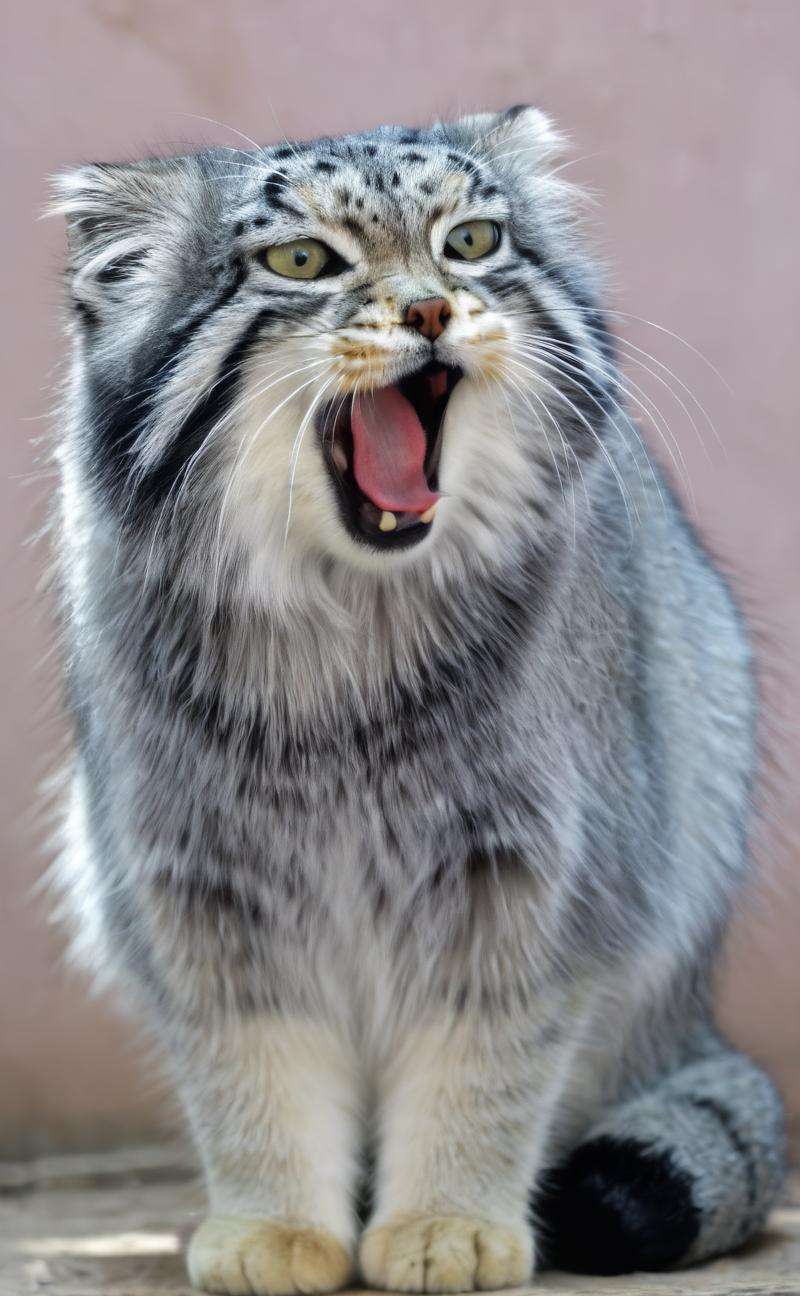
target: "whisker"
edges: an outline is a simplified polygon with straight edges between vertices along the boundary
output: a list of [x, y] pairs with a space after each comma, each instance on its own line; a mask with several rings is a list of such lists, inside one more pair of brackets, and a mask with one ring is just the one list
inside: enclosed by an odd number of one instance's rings
[[[147, 571], [156, 545], [167, 525], [168, 510], [170, 521], [174, 522], [182, 496], [187, 486], [189, 477], [209, 450], [212, 439], [217, 436], [224, 427], [234, 421], [248, 405], [257, 399], [273, 386], [300, 372], [319, 365], [323, 361], [314, 361], [293, 371], [280, 373], [273, 382], [261, 383], [253, 390], [245, 393], [212, 425], [198, 448], [183, 467], [179, 475], [172, 484], [156, 521], [146, 566]], [[226, 375], [222, 374], [203, 394], [203, 400], [224, 380]], [[270, 377], [277, 371], [273, 367], [264, 377]], [[181, 417], [186, 418], [191, 407]], [[132, 484], [137, 479], [134, 474]]]
[[[580, 353], [581, 364], [597, 371], [603, 376], [612, 379], [625, 396], [637, 406], [651, 423], [664, 446], [687, 493], [692, 510], [696, 513], [697, 509], [695, 494], [684, 455], [679, 442], [659, 406], [640, 386], [627, 376], [609, 368], [598, 365]], [[608, 396], [625, 421], [629, 429], [648, 457], [641, 435], [625, 409], [612, 393], [608, 392]], [[576, 372], [582, 372], [579, 367], [569, 363], [563, 353], [562, 344], [544, 344], [548, 354], [558, 357], [562, 365], [567, 365]], [[687, 409], [687, 414], [691, 422], [691, 416]]]
[[567, 445], [562, 430], [551, 412], [535, 391], [525, 389], [512, 374], [505, 370], [505, 377], [530, 410], [544, 436], [545, 442], [552, 459], [565, 507], [566, 503], [563, 480], [556, 456], [549, 439], [536, 411], [531, 403], [531, 399], [536, 399], [544, 412], [550, 420], [559, 438], [566, 457]]
[[[625, 439], [617, 425], [615, 420], [608, 420], [608, 411], [604, 409], [602, 402], [596, 398], [593, 392], [562, 369], [557, 365], [548, 363], [542, 359], [541, 351], [532, 349], [532, 347], [522, 347], [517, 344], [516, 349], [527, 357], [533, 355], [538, 364], [542, 364], [558, 373], [574, 386], [582, 391], [591, 401], [603, 416], [603, 419], [610, 421], [612, 426], [620, 437], [622, 443], [628, 451], [637, 471], [639, 479], [644, 487], [644, 479], [642, 476], [642, 469], [637, 456], [631, 454], [630, 447], [626, 444]], [[644, 444], [641, 437], [627, 413], [612, 393], [607, 393], [608, 396], [624, 418], [635, 438], [644, 452]], [[653, 474], [653, 480], [662, 505], [664, 505], [664, 497], [661, 493], [661, 488], [655, 474]], [[561, 360], [561, 364], [565, 363], [561, 356], [557, 358]], [[576, 460], [579, 466], [581, 461], [576, 457]], [[583, 487], [586, 487], [586, 483], [583, 479]], [[576, 372], [583, 372], [578, 368]], [[583, 475], [581, 468], [581, 478]]]
[[[567, 504], [561, 474], [549, 438], [537, 412], [529, 405], [530, 410], [542, 435], [550, 453], [558, 479], [563, 503], [566, 510]], [[572, 514], [573, 548], [577, 548], [577, 509], [573, 476], [569, 473], [569, 478], [572, 502]], [[501, 385], [501, 390], [507, 407], [510, 421], [516, 437], [518, 438], [518, 434], [511, 409], [505, 391]], [[522, 394], [520, 387], [514, 381], [511, 376], [505, 371], [505, 378]], [[558, 430], [563, 446], [566, 452], [567, 445], [559, 428]]]
[[293, 445], [290, 461], [290, 474], [287, 516], [284, 534], [284, 549], [288, 541], [288, 537], [292, 514], [293, 494], [297, 467], [304, 433], [309, 424], [312, 414], [319, 403], [326, 389], [335, 379], [332, 375], [326, 381], [311, 403], [301, 423]]
[[[530, 377], [543, 383], [563, 403], [567, 405], [586, 428], [606, 460], [615, 478], [626, 511], [631, 539], [634, 533], [627, 494], [622, 478], [607, 449], [596, 431], [575, 404], [554, 384], [547, 379], [511, 357], [507, 357], [510, 362], [517, 365]], [[635, 500], [633, 506], [637, 522], [641, 522]]]
[[211, 117], [184, 111], [176, 110], [176, 115], [180, 115], [192, 119], [212, 124], [223, 130], [226, 130], [248, 143], [256, 153], [264, 154], [265, 149], [250, 137], [239, 130], [225, 123]]
[[[719, 447], [725, 452], [725, 446], [712, 419], [699, 399], [687, 384], [665, 363], [618, 332], [613, 337], [617, 343], [650, 361], [677, 383], [687, 395], [703, 417]], [[700, 360], [720, 382], [731, 396], [736, 397], [733, 389], [721, 373], [703, 353], [686, 339], [664, 326], [638, 316], [622, 311], [604, 308], [604, 314], [611, 317], [629, 320], [651, 327], [672, 338]], [[677, 402], [678, 396], [668, 385], [664, 384]], [[698, 438], [705, 451], [706, 449], [698, 430]], [[643, 368], [647, 368], [642, 362], [633, 360]], [[569, 307], [574, 312], [579, 312], [579, 308]], [[593, 329], [592, 325], [584, 322], [585, 326]]]
[[[669, 383], [637, 356], [643, 356], [668, 375], [686, 393], [705, 421], [717, 445], [723, 453], [727, 455], [727, 450], [715, 424], [705, 407], [696, 395], [680, 377], [662, 361], [623, 337], [618, 337], [617, 340], [623, 352], [625, 359], [648, 373], [665, 388], [686, 414], [701, 447], [709, 462], [711, 458], [703, 437], [690, 411]], [[637, 354], [630, 355], [631, 350]]]
[[[185, 490], [188, 478], [199, 459], [208, 452], [212, 438], [219, 434], [223, 427], [236, 419], [248, 405], [253, 403], [273, 387], [298, 374], [325, 364], [327, 360], [325, 358], [311, 361], [291, 370], [282, 372], [270, 382], [260, 384], [254, 389], [245, 393], [211, 428], [198, 449], [187, 463], [175, 504], [177, 510], [181, 493]], [[220, 381], [224, 381], [224, 375], [209, 391], [213, 391]], [[273, 375], [276, 371], [272, 368], [265, 377]]]
[[[606, 420], [609, 415], [599, 400], [586, 386], [568, 373], [567, 368], [582, 373], [581, 369], [565, 360], [562, 354], [554, 347], [546, 347], [546, 354], [554, 356], [560, 361], [559, 365], [551, 364], [542, 359], [540, 348], [521, 347], [517, 348], [527, 356], [534, 356], [539, 364], [561, 373], [564, 378], [588, 397]], [[630, 431], [644, 453], [645, 461], [649, 461], [642, 438], [627, 412], [613, 394], [607, 390], [606, 394], [627, 425]], [[666, 448], [672, 459], [680, 479], [684, 480], [680, 466], [671, 450], [669, 443], [662, 437]], [[653, 481], [663, 508], [665, 504], [657, 475], [651, 471]], [[694, 497], [688, 472], [685, 476], [685, 486], [694, 507]], [[641, 465], [637, 456], [631, 455], [641, 482], [644, 487]], [[614, 420], [608, 420], [618, 433], [623, 444], [627, 447], [624, 436]], [[640, 405], [647, 416], [647, 410], [634, 395], [627, 393], [633, 401]], [[685, 470], [685, 464], [681, 454], [681, 461]], [[655, 425], [660, 436], [660, 429]]]
[[215, 590], [218, 586], [222, 557], [222, 534], [225, 516], [231, 492], [234, 486], [237, 475], [264, 429], [279, 412], [302, 391], [318, 381], [319, 375], [315, 374], [309, 379], [298, 385], [282, 400], [271, 411], [249, 438], [245, 435], [241, 438], [220, 507], [216, 535]]
[[733, 389], [721, 373], [703, 353], [686, 339], [665, 326], [639, 316], [618, 310], [604, 309], [606, 315], [632, 320], [650, 327], [669, 336], [687, 349], [701, 361], [715, 376], [723, 385], [731, 396], [736, 396]]
[[[727, 454], [726, 448], [710, 415], [695, 393], [672, 369], [659, 359], [632, 342], [617, 331], [611, 334], [615, 343], [623, 353], [624, 357], [648, 373], [666, 389], [687, 418], [705, 455], [710, 460], [710, 456], [702, 434], [690, 410], [670, 384], [651, 369], [640, 357], [644, 357], [675, 382], [685, 394], [702, 417], [723, 454]], [[707, 358], [684, 339], [666, 329], [661, 329], [691, 350], [706, 364], [732, 394], [731, 388]], [[575, 315], [590, 333], [598, 333], [598, 328], [585, 318], [583, 309], [574, 305], [565, 303], [561, 306], [566, 312]], [[504, 311], [507, 318], [523, 319], [529, 325], [536, 322], [535, 311], [516, 312]], [[604, 310], [605, 315], [623, 315], [626, 313]], [[645, 323], [651, 323], [634, 316], [626, 317]], [[563, 343], [579, 350], [576, 342]], [[644, 395], [644, 390], [637, 385], [637, 389]], [[653, 328], [662, 328], [654, 323]]]

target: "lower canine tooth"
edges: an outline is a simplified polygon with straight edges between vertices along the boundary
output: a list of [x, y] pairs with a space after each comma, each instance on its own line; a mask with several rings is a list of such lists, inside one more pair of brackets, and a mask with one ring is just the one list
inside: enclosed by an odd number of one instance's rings
[[333, 445], [332, 454], [333, 460], [338, 469], [343, 472], [347, 471], [348, 464], [346, 454], [342, 446], [337, 443]]
[[379, 529], [383, 532], [393, 531], [397, 525], [397, 519], [394, 513], [390, 511], [383, 511], [379, 523]]
[[437, 505], [435, 502], [425, 512], [420, 515], [420, 522], [428, 524], [432, 521], [436, 511]]

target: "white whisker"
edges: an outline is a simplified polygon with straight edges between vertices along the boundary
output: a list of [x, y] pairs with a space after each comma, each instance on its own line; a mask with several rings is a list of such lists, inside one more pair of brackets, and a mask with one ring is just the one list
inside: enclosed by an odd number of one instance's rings
[[221, 559], [222, 531], [229, 498], [237, 475], [264, 429], [280, 411], [302, 391], [319, 380], [319, 375], [316, 374], [309, 379], [298, 385], [283, 399], [270, 412], [248, 439], [246, 435], [242, 437], [222, 500], [220, 508], [217, 529], [217, 544], [216, 548], [218, 559], [216, 569], [216, 577], [218, 581]]
[[[540, 374], [512, 358], [508, 357], [511, 363], [519, 366], [527, 375], [544, 384], [560, 401], [568, 406], [585, 427], [605, 458], [617, 483], [627, 516], [630, 534], [633, 539], [634, 532], [627, 492], [622, 478], [617, 467], [597, 432], [579, 409], [558, 387]], [[634, 500], [633, 507], [638, 523], [640, 520], [637, 507]]]
[[[572, 376], [569, 370], [580, 373], [584, 371], [565, 360], [557, 345], [547, 346], [540, 342], [534, 347], [516, 347], [526, 357], [534, 357], [537, 363], [562, 374], [565, 379], [587, 396], [619, 435], [623, 445], [627, 445], [615, 420], [608, 419], [608, 414], [599, 399], [582, 383]], [[610, 391], [604, 392], [623, 419], [629, 430], [644, 453], [645, 462], [649, 462], [642, 438], [626, 410]], [[681, 476], [681, 467], [671, 450], [669, 444], [665, 439], [664, 443], [679, 476], [684, 483], [693, 505], [694, 499], [691, 483], [686, 472]], [[639, 456], [631, 455], [640, 480], [644, 484]], [[664, 502], [658, 478], [653, 472], [653, 481], [663, 508]], [[547, 354], [558, 359], [559, 364], [552, 364], [542, 358], [542, 350]], [[627, 393], [634, 402], [642, 408], [643, 412], [647, 415], [647, 408], [635, 396]], [[686, 466], [682, 455], [678, 449], [682, 466], [685, 471]], [[600, 369], [601, 374], [607, 377], [612, 376]], [[613, 377], [617, 382], [617, 377], [615, 373]]]
[[335, 375], [327, 379], [323, 386], [313, 399], [301, 423], [294, 441], [290, 458], [290, 478], [289, 482], [287, 516], [284, 534], [284, 548], [288, 542], [288, 537], [292, 514], [294, 484], [301, 446], [304, 434], [313, 413], [328, 386], [335, 381]]

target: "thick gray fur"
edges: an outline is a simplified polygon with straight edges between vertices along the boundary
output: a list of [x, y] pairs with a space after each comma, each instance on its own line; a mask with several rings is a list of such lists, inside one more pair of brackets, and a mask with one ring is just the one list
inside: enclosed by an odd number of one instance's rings
[[[730, 594], [631, 425], [570, 188], [549, 172], [557, 137], [539, 112], [519, 110], [416, 132], [390, 128], [342, 140], [82, 169], [59, 180], [59, 206], [69, 221], [74, 364], [58, 440], [62, 477], [58, 537], [67, 685], [77, 738], [66, 845], [58, 871], [81, 952], [103, 978], [127, 989], [163, 1044], [204, 1158], [215, 1217], [240, 1220], [302, 1221], [354, 1249], [352, 1191], [367, 1134], [377, 1145], [375, 1237], [410, 1212], [522, 1231], [530, 1190], [587, 1136], [618, 1133], [671, 1156], [690, 1177], [702, 1224], [685, 1263], [729, 1249], [760, 1227], [782, 1181], [784, 1151], [781, 1106], [767, 1077], [720, 1039], [711, 1017], [710, 977], [733, 897], [749, 872], [756, 705], [749, 644]], [[441, 474], [445, 499], [423, 543], [404, 554], [374, 553], [347, 533], [336, 509], [315, 415], [358, 379], [362, 340], [384, 342], [383, 383], [429, 359], [432, 345], [397, 322], [406, 303], [435, 293], [455, 303], [434, 355], [466, 371], [448, 409]], [[353, 270], [308, 284], [276, 279], [257, 258], [261, 246], [320, 231]], [[445, 263], [435, 230], [479, 215], [499, 222], [504, 238], [490, 265]], [[386, 1232], [361, 1262], [372, 1283], [402, 1285], [398, 1245]], [[194, 1280], [214, 1289], [231, 1245], [214, 1235], [192, 1258]], [[237, 1253], [244, 1291], [278, 1290], [246, 1240]], [[521, 1240], [522, 1261], [452, 1281], [493, 1285], [524, 1280], [533, 1260]], [[447, 1284], [428, 1260], [406, 1277], [410, 1290]]]

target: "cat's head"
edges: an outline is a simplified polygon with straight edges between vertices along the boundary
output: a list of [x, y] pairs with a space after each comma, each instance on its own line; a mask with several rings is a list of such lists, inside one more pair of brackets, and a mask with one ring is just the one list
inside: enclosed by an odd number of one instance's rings
[[417, 130], [384, 128], [365, 134], [245, 152], [231, 149], [134, 164], [88, 166], [58, 178], [58, 205], [68, 220], [77, 347], [75, 439], [100, 499], [130, 531], [182, 546], [192, 557], [249, 567], [251, 581], [281, 561], [317, 554], [377, 572], [457, 545], [488, 554], [503, 548], [511, 534], [546, 526], [576, 465], [592, 453], [611, 375], [606, 338], [584, 261], [576, 250], [570, 189], [551, 173], [558, 140], [548, 120], [536, 109], [522, 108]]

